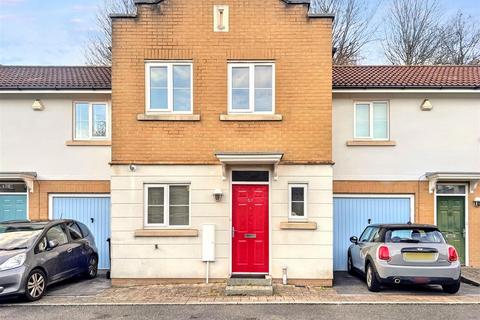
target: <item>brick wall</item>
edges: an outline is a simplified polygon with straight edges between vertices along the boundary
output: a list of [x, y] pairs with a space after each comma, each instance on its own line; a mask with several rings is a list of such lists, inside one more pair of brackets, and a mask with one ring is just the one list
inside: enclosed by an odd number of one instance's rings
[[[240, 0], [225, 0], [220, 3], [230, 5], [230, 33], [213, 33], [213, 5], [219, 1], [166, 0], [157, 5], [139, 5], [137, 18], [118, 18], [113, 20], [113, 94], [112, 163], [217, 163], [214, 153], [220, 151], [281, 151], [285, 153], [284, 161], [290, 163], [319, 163], [331, 161], [331, 107], [332, 103], [331, 80], [332, 67], [331, 18], [312, 19], [307, 17], [307, 7], [303, 5], [288, 5], [279, 0], [248, 1]], [[228, 60], [274, 60], [276, 65], [276, 113], [283, 115], [283, 121], [243, 122], [219, 121], [220, 114], [227, 114], [227, 64]], [[192, 122], [164, 121], [137, 121], [137, 114], [145, 113], [145, 60], [176, 60], [192, 60], [194, 74], [193, 113], [201, 115], [201, 121]]]
[[48, 220], [49, 202], [49, 194], [64, 193], [110, 193], [110, 181], [53, 181], [35, 181], [34, 186], [34, 192], [29, 194], [29, 214], [30, 220], [38, 221], [39, 220]]
[[[334, 181], [333, 189], [335, 194], [413, 194], [415, 197], [415, 223], [434, 224], [435, 220], [435, 199], [434, 194], [429, 192], [428, 187], [428, 182], [424, 181]], [[477, 188], [475, 194], [469, 194], [468, 198], [469, 249], [469, 262], [471, 266], [480, 267], [480, 208], [473, 207], [473, 201], [475, 197], [480, 197], [480, 188]]]

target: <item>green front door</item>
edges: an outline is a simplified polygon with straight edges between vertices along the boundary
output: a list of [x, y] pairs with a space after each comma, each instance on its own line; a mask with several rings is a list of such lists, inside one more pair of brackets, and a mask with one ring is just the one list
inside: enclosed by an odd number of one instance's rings
[[448, 243], [452, 245], [456, 248], [461, 260], [461, 264], [465, 264], [465, 196], [437, 196], [437, 224], [440, 230], [444, 235]]

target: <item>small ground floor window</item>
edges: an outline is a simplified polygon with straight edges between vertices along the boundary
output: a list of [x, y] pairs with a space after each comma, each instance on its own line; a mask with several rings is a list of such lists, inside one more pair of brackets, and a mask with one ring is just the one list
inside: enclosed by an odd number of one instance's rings
[[190, 186], [185, 184], [174, 184], [170, 185], [166, 184], [149, 184], [145, 186], [145, 226], [150, 227], [188, 227], [190, 223]]

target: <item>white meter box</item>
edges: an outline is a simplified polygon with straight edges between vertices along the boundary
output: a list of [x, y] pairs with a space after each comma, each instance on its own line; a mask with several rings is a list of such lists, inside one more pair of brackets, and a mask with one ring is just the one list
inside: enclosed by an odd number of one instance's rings
[[213, 224], [206, 224], [202, 225], [202, 261], [205, 262], [211, 262], [215, 261], [215, 225]]

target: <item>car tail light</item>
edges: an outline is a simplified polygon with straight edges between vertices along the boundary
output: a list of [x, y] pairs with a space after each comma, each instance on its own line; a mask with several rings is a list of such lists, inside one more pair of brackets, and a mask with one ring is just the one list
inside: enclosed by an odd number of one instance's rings
[[449, 248], [448, 246], [448, 258], [449, 262], [454, 262], [458, 260], [458, 255], [457, 251], [454, 247], [450, 246]]
[[379, 247], [378, 252], [378, 257], [380, 260], [384, 260], [386, 261], [390, 260], [390, 255], [389, 248], [387, 246], [383, 245]]

